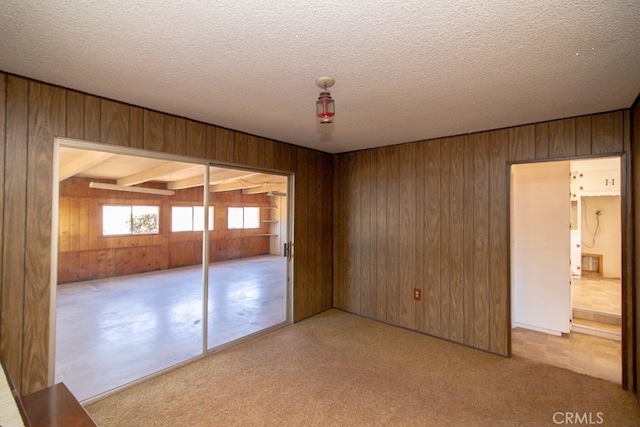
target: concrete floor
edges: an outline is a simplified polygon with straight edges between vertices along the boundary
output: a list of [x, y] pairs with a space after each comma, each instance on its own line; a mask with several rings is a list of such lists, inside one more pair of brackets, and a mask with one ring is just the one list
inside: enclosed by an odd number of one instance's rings
[[[64, 382], [80, 401], [87, 399], [202, 354], [203, 348], [202, 305], [203, 298], [201, 266], [196, 266], [113, 278], [59, 285], [57, 289], [55, 382]], [[278, 256], [263, 256], [210, 264], [209, 268], [208, 345], [210, 349], [286, 321], [286, 258]]]

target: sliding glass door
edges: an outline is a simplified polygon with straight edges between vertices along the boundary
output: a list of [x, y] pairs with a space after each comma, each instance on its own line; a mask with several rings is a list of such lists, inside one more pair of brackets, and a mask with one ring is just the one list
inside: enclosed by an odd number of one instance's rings
[[[229, 172], [216, 167], [210, 167], [210, 204], [214, 207], [216, 222], [209, 244], [208, 331], [208, 349], [214, 348], [272, 327], [286, 321], [287, 281], [288, 260], [284, 256], [283, 246], [287, 239], [288, 180], [286, 176], [274, 175], [254, 172], [229, 180]], [[243, 171], [234, 171], [237, 175]]]
[[148, 152], [59, 139], [56, 145], [58, 187], [55, 191], [58, 204], [54, 211], [58, 229], [54, 231], [57, 258], [55, 262], [55, 382], [64, 382], [81, 401], [88, 400], [173, 366], [201, 356], [211, 350], [288, 322], [287, 260], [283, 252], [283, 242], [287, 242], [288, 216], [287, 176], [213, 166], [192, 159], [155, 155]]
[[[203, 206], [206, 166], [119, 153], [108, 153], [64, 145], [59, 148], [58, 239], [55, 382], [64, 382], [81, 401], [202, 354], [203, 348], [203, 312], [204, 296], [202, 259], [203, 237]], [[190, 185], [185, 187], [184, 180], [190, 180]]]

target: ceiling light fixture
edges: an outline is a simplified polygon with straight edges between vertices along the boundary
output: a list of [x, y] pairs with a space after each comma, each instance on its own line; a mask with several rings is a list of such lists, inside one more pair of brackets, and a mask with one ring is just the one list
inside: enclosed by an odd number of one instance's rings
[[316, 103], [316, 112], [321, 124], [325, 124], [332, 123], [335, 112], [335, 105], [328, 88], [333, 86], [335, 82], [335, 79], [331, 77], [321, 77], [316, 80], [317, 86], [321, 88], [319, 97]]

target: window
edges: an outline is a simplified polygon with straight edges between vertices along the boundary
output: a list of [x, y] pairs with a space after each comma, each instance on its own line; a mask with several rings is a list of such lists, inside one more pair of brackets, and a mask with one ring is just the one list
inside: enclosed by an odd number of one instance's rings
[[259, 228], [260, 216], [258, 207], [228, 207], [228, 229], [244, 229]]
[[103, 205], [103, 235], [107, 236], [114, 235], [141, 234], [154, 234], [158, 233], [159, 206], [136, 206], [114, 205]]
[[[172, 206], [172, 232], [193, 231], [203, 231], [204, 217], [204, 206]], [[213, 208], [211, 205], [208, 210], [208, 230], [213, 230]]]

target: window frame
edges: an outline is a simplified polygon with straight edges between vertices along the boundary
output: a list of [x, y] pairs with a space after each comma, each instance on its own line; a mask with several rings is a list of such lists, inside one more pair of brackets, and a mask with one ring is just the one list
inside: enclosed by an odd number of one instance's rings
[[[204, 229], [195, 229], [195, 216], [196, 208], [200, 208], [204, 211], [204, 206], [200, 205], [171, 205], [171, 233], [198, 232], [202, 232]], [[191, 209], [191, 229], [178, 230], [174, 230], [174, 208]], [[210, 205], [208, 210], [209, 212], [208, 231], [213, 231], [215, 227], [214, 226], [214, 222], [215, 218], [214, 213], [214, 206]], [[204, 218], [204, 213], [203, 214], [203, 220]]]
[[[154, 204], [125, 204], [103, 203], [101, 206], [101, 231], [100, 235], [103, 237], [111, 237], [134, 236], [156, 235], [160, 234], [161, 214], [161, 206]], [[121, 208], [129, 208], [130, 214], [130, 223], [129, 232], [106, 233], [105, 226], [105, 209], [110, 207]], [[156, 212], [155, 214], [156, 218], [156, 227], [154, 232], [134, 232], [134, 225], [133, 221], [134, 215], [134, 208], [155, 208]]]
[[[261, 225], [260, 216], [260, 206], [227, 206], [227, 230], [233, 231], [236, 230], [255, 230], [260, 229]], [[242, 209], [242, 227], [231, 227], [230, 224], [231, 217], [230, 213], [232, 209]], [[246, 221], [247, 216], [246, 211], [248, 209], [255, 209], [257, 214], [256, 226], [247, 226]]]

